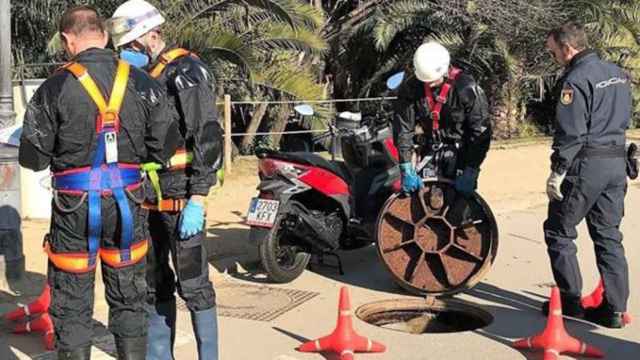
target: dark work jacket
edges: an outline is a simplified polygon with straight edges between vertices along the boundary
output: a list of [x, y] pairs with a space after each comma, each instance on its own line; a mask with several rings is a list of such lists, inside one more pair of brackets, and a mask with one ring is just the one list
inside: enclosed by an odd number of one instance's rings
[[[222, 166], [222, 130], [218, 120], [215, 102], [214, 81], [213, 76], [205, 64], [194, 55], [187, 55], [176, 59], [167, 65], [157, 80], [166, 90], [169, 96], [169, 103], [178, 113], [179, 130], [170, 135], [178, 139], [181, 147], [193, 153], [193, 160], [191, 166], [182, 170], [169, 170], [159, 172], [160, 182], [163, 196], [173, 198], [182, 198], [194, 195], [207, 195], [211, 186], [216, 184], [216, 171]], [[168, 48], [163, 51], [167, 52], [175, 48]], [[152, 63], [150, 69], [157, 65]]]
[[[25, 114], [19, 153], [19, 161], [22, 166], [37, 171], [50, 167], [53, 172], [88, 166], [92, 164], [97, 145], [96, 122], [98, 111], [97, 107], [81, 84], [71, 72], [59, 69], [40, 86], [30, 101]], [[118, 162], [138, 164], [149, 161], [164, 163], [170, 158], [177, 146], [175, 138], [167, 135], [175, 131], [177, 126], [168, 106], [166, 94], [160, 85], [143, 71], [131, 67], [127, 87], [119, 114], [121, 127], [117, 135], [118, 155]], [[115, 53], [105, 49], [91, 48], [79, 54], [72, 60], [85, 66], [108, 102], [117, 69], [117, 58]]]
[[602, 147], [621, 146], [625, 144], [625, 130], [628, 128], [632, 112], [632, 98], [629, 77], [622, 69], [611, 63], [601, 60], [595, 51], [585, 50], [574, 57], [557, 83], [555, 90], [555, 96], [557, 100], [555, 115], [555, 132], [553, 144], [553, 153], [551, 157], [552, 170], [562, 174], [567, 171], [580, 151], [584, 147]]
[[[440, 125], [442, 140], [448, 143], [457, 143], [460, 147], [457, 164], [459, 169], [466, 167], [479, 168], [485, 158], [490, 145], [492, 131], [488, 111], [488, 105], [485, 94], [470, 75], [463, 73], [458, 76], [449, 92], [448, 97], [440, 113]], [[398, 99], [395, 103], [393, 125], [395, 142], [400, 154], [400, 162], [407, 162], [411, 160], [416, 125], [421, 124], [428, 142], [431, 142], [433, 124], [424, 89], [424, 83], [412, 76], [401, 85], [398, 91]], [[440, 86], [433, 89], [434, 96], [440, 95]]]

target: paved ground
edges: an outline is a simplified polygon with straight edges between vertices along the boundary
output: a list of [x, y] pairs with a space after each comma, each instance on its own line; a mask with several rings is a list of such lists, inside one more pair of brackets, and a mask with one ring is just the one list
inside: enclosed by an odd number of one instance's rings
[[[265, 284], [262, 275], [246, 271], [235, 262], [247, 251], [247, 230], [241, 223], [249, 200], [255, 193], [255, 163], [248, 159], [239, 162], [222, 193], [215, 195], [209, 207], [208, 247], [215, 255], [212, 259], [212, 276], [218, 287], [219, 308], [225, 315], [238, 316], [253, 314], [253, 320], [224, 316], [220, 317], [221, 358], [225, 360], [254, 359], [302, 360], [307, 359], [337, 359], [331, 355], [304, 354], [294, 351], [301, 342], [329, 333], [335, 324], [339, 287], [349, 285], [354, 309], [368, 302], [387, 299], [408, 298], [393, 282], [379, 262], [374, 247], [343, 253], [346, 275], [340, 277], [334, 269], [316, 267], [292, 283], [278, 286]], [[470, 301], [491, 313], [494, 318], [493, 323], [481, 330], [463, 333], [432, 335], [413, 335], [377, 328], [356, 319], [355, 327], [362, 334], [386, 344], [389, 349], [384, 355], [356, 355], [358, 359], [422, 360], [427, 359], [540, 359], [540, 355], [517, 351], [508, 346], [511, 340], [533, 334], [543, 329], [545, 319], [536, 310], [548, 295], [552, 281], [541, 230], [546, 211], [546, 197], [543, 192], [548, 169], [548, 144], [491, 151], [480, 180], [480, 191], [496, 213], [500, 231], [500, 246], [495, 264], [483, 282], [467, 293], [456, 297]], [[637, 359], [640, 353], [640, 336], [636, 323], [622, 330], [611, 330], [568, 319], [566, 324], [568, 331], [603, 349], [609, 359]], [[640, 316], [640, 299], [637, 288], [640, 271], [640, 264], [635, 257], [640, 253], [640, 246], [635, 238], [640, 224], [640, 188], [634, 182], [627, 198], [627, 214], [623, 226], [630, 266], [632, 293], [629, 309], [636, 317]], [[53, 358], [43, 353], [39, 336], [13, 336], [4, 327], [0, 336], [0, 359]], [[26, 221], [23, 227], [29, 277], [41, 283], [46, 260], [39, 249], [42, 235], [48, 227], [45, 221]], [[104, 327], [107, 323], [105, 300], [98, 300], [95, 307], [96, 334], [93, 359], [111, 359], [112, 342]], [[586, 292], [592, 289], [598, 280], [591, 243], [585, 228], [581, 226], [578, 246]], [[180, 311], [176, 351], [176, 359], [195, 359], [194, 342], [187, 311]], [[0, 292], [0, 313], [10, 309], [19, 301], [27, 302], [40, 290], [39, 286], [18, 286], [10, 291]], [[97, 285], [97, 294], [103, 293], [102, 287]]]

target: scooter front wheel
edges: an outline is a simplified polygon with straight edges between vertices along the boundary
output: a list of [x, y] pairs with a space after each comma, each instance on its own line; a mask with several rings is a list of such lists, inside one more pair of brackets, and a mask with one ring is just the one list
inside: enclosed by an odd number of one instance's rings
[[279, 215], [275, 223], [266, 236], [259, 240], [258, 244], [260, 257], [262, 265], [267, 275], [271, 281], [278, 283], [287, 283], [292, 281], [299, 277], [306, 268], [310, 260], [311, 255], [303, 251], [294, 237], [287, 233], [282, 227], [282, 219]]

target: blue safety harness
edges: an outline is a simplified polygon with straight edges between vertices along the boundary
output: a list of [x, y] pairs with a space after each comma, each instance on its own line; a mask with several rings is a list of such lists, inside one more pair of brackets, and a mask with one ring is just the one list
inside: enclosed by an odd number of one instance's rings
[[[124, 263], [131, 261], [131, 247], [134, 237], [134, 224], [133, 217], [125, 191], [127, 187], [141, 182], [141, 175], [139, 165], [133, 165], [117, 163], [117, 134], [119, 130], [119, 119], [118, 115], [128, 80], [129, 65], [120, 60], [111, 96], [107, 106], [98, 88], [89, 75], [85, 67], [76, 63], [67, 64], [64, 68], [74, 74], [97, 105], [99, 112], [96, 125], [97, 139], [97, 146], [91, 166], [67, 171], [55, 174], [53, 185], [56, 190], [79, 191], [88, 193], [88, 266], [90, 270], [95, 267], [100, 245], [102, 230], [101, 196], [105, 193], [112, 193], [119, 209], [121, 222], [120, 251], [120, 260]], [[115, 154], [108, 154], [109, 150]]]

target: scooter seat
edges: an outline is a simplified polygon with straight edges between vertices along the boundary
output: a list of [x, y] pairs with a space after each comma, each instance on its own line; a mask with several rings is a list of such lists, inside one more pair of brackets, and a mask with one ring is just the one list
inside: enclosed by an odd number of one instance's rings
[[292, 152], [264, 151], [264, 150], [256, 155], [261, 158], [267, 157], [280, 160], [321, 168], [335, 174], [350, 184], [352, 177], [349, 170], [343, 161], [330, 161], [320, 156], [313, 153], [303, 152]]

